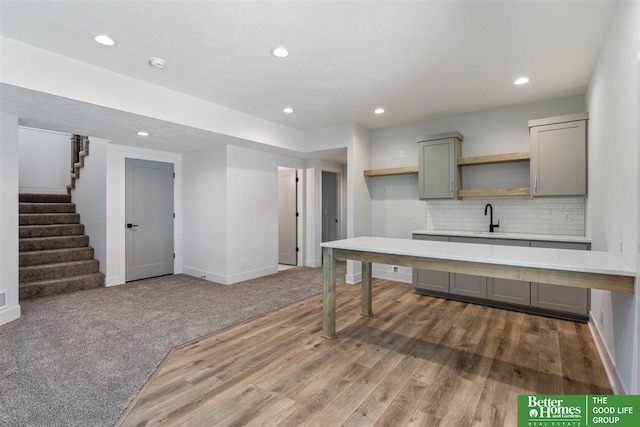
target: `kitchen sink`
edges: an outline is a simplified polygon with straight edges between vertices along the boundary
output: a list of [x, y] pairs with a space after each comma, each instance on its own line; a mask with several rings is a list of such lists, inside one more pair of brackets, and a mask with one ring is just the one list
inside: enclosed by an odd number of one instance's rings
[[492, 236], [502, 236], [507, 234], [508, 233], [500, 232], [495, 232], [481, 231], [477, 231], [472, 233], [477, 235]]

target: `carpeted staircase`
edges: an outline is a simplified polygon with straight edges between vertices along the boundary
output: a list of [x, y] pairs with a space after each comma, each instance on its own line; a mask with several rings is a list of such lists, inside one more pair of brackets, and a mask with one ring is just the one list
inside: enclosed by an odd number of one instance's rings
[[60, 194], [19, 194], [19, 294], [20, 300], [103, 286], [105, 277], [99, 270], [99, 262], [93, 258], [94, 250], [89, 245], [89, 237], [84, 234], [84, 226], [80, 223], [80, 215], [75, 212], [75, 205], [71, 203], [71, 196]]

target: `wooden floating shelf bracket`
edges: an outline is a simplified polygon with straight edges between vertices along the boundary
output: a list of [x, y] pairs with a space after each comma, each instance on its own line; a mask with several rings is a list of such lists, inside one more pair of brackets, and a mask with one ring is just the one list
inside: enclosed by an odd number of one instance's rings
[[503, 163], [512, 162], [521, 162], [530, 160], [530, 152], [516, 152], [512, 153], [491, 155], [467, 157], [461, 157], [457, 159], [458, 166], [474, 165]]
[[511, 196], [530, 196], [530, 187], [522, 187], [520, 188], [494, 189], [458, 190], [458, 197], [462, 198], [469, 197], [488, 197]]
[[365, 177], [386, 176], [396, 175], [417, 174], [418, 172], [418, 166], [411, 166], [407, 167], [390, 168], [382, 169], [378, 169], [364, 170], [363, 174]]

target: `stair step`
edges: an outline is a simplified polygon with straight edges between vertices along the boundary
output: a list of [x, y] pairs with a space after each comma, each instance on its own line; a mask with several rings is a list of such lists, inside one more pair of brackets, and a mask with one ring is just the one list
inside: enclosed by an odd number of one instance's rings
[[19, 194], [19, 202], [22, 203], [71, 203], [71, 196], [66, 194]]
[[104, 286], [105, 278], [104, 274], [100, 273], [93, 273], [84, 275], [74, 276], [56, 279], [50, 279], [25, 283], [21, 283], [19, 287], [19, 299], [26, 299], [47, 296], [57, 294], [70, 292]]
[[67, 236], [45, 237], [19, 239], [19, 252], [47, 250], [67, 248], [82, 247], [88, 246], [89, 242], [89, 237], [85, 235], [81, 235], [77, 236]]
[[51, 213], [47, 214], [25, 214], [19, 215], [19, 225], [41, 225], [64, 224], [79, 224], [80, 220], [80, 215], [76, 213]]
[[19, 214], [44, 213], [75, 213], [76, 206], [72, 203], [19, 203]]
[[88, 247], [69, 248], [50, 250], [35, 251], [21, 252], [19, 255], [19, 266], [23, 267], [66, 262], [93, 259], [94, 255], [94, 248]]
[[56, 224], [52, 225], [37, 225], [19, 226], [19, 237], [22, 238], [45, 237], [59, 236], [78, 235], [84, 234], [84, 225], [80, 224]]
[[51, 279], [63, 278], [73, 276], [84, 275], [99, 272], [99, 262], [96, 260], [82, 260], [76, 261], [39, 265], [19, 268], [19, 283], [23, 283]]

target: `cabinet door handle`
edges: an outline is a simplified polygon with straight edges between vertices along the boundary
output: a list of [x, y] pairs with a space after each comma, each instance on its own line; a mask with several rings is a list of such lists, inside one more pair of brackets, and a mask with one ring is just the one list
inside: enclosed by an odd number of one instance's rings
[[535, 174], [534, 187], [534, 192], [537, 193], [538, 182], [538, 178], [537, 174]]
[[453, 193], [453, 189], [454, 183], [453, 181], [450, 181], [449, 193]]

